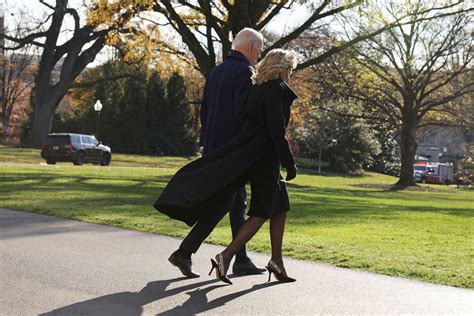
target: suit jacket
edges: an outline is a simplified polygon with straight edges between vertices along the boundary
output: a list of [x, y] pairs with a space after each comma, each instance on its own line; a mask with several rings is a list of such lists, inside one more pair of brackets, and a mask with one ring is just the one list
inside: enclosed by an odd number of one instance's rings
[[192, 227], [206, 211], [206, 204], [225, 190], [235, 190], [242, 187], [252, 176], [253, 167], [264, 158], [274, 159], [276, 156], [285, 167], [296, 164], [285, 136], [285, 131], [290, 118], [290, 106], [297, 95], [282, 80], [273, 80], [253, 87], [248, 99], [247, 108], [242, 129], [233, 139], [213, 152], [190, 163], [179, 170], [171, 179], [153, 205], [156, 209], [174, 219], [180, 220]]
[[207, 155], [228, 142], [239, 132], [242, 126], [244, 116], [246, 111], [245, 107], [248, 95], [252, 87], [251, 77], [252, 73], [252, 68], [249, 62], [243, 54], [237, 51], [232, 51], [221, 64], [212, 69], [208, 75], [204, 90], [204, 96], [200, 113], [202, 130], [201, 128], [200, 145], [204, 147], [203, 156]]

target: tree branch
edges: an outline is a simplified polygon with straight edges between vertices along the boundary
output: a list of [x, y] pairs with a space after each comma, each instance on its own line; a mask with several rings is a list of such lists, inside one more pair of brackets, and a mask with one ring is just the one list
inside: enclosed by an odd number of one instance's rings
[[75, 22], [74, 35], [79, 31], [80, 27], [80, 18], [78, 13], [75, 9], [69, 8], [67, 8], [66, 11], [66, 13], [71, 14], [69, 15], [73, 16]]
[[260, 22], [256, 25], [256, 29], [259, 30], [263, 29], [280, 11], [285, 5], [285, 1], [281, 1], [281, 2], [274, 6], [270, 13]]
[[34, 41], [35, 39], [43, 37], [46, 37], [47, 33], [48, 32], [40, 32], [36, 33], [33, 33], [26, 36], [22, 38], [18, 38], [4, 34], [5, 33], [0, 33], [0, 40], [5, 39], [13, 42], [18, 44], [20, 45], [12, 48], [7, 47], [3, 44], [1, 48], [5, 49], [6, 50], [17, 50], [24, 47], [25, 46], [33, 43], [37, 45], [38, 46], [42, 46], [42, 48], [44, 44], [38, 43]]
[[209, 70], [211, 65], [205, 64], [205, 60], [209, 61], [209, 56], [206, 52], [202, 47], [201, 44], [177, 13], [174, 9], [170, 1], [171, 0], [162, 0], [161, 2], [165, 7], [167, 11], [166, 15], [170, 21], [174, 21], [177, 25], [173, 25], [181, 35], [184, 41], [190, 49], [195, 56], [200, 68], [204, 70], [204, 71]]
[[354, 45], [378, 35], [390, 28], [398, 26], [406, 25], [419, 22], [431, 20], [443, 17], [450, 16], [461, 13], [465, 13], [469, 12], [474, 11], [474, 7], [468, 9], [459, 11], [440, 14], [430, 17], [422, 18], [415, 20], [407, 22], [399, 22], [404, 18], [402, 18], [397, 21], [393, 22], [378, 30], [368, 34], [359, 36], [351, 40], [336, 46], [336, 45], [324, 53], [318, 56], [300, 64], [298, 64], [296, 70], [304, 69], [310, 66], [318, 64], [322, 62], [329, 57], [346, 49]]
[[474, 82], [464, 87], [458, 91], [446, 97], [435, 100], [425, 102], [420, 108], [423, 110], [419, 111], [418, 118], [420, 119], [428, 112], [434, 108], [454, 100], [466, 94], [473, 93], [474, 93], [474, 89], [471, 89], [463, 90], [467, 87], [474, 87]]

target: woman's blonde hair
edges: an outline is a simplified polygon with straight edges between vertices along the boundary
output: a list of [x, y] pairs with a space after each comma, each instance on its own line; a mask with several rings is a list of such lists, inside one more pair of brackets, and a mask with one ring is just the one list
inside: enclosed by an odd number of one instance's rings
[[297, 56], [295, 51], [291, 50], [277, 49], [273, 49], [257, 64], [256, 69], [252, 77], [252, 81], [254, 85], [259, 85], [267, 81], [275, 79], [281, 79], [283, 74], [291, 71], [296, 68], [297, 64]]

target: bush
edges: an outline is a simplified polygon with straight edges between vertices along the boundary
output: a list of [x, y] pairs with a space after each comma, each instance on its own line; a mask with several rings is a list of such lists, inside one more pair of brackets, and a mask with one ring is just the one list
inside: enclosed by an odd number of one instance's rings
[[380, 145], [380, 153], [373, 156], [373, 161], [369, 166], [369, 170], [394, 176], [398, 176], [400, 169], [400, 162], [395, 152], [395, 148], [397, 143], [394, 137], [393, 132], [390, 127], [387, 123], [377, 124], [372, 124], [371, 127], [374, 133], [375, 138], [377, 139]]
[[313, 110], [306, 119], [302, 127], [296, 130], [296, 137], [300, 150], [304, 156], [313, 159], [318, 159], [320, 150], [322, 159], [330, 164], [332, 170], [347, 173], [354, 173], [373, 164], [373, 157], [381, 152], [379, 143], [375, 136], [374, 132], [364, 120], [345, 115], [341, 115], [336, 113], [346, 113], [349, 111], [348, 107], [338, 101], [334, 101], [327, 105], [331, 110], [331, 112], [324, 110]]

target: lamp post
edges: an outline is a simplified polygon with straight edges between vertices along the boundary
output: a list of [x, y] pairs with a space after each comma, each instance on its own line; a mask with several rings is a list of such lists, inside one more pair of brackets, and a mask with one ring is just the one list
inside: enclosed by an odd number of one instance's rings
[[446, 162], [446, 158], [447, 148], [445, 147], [443, 147], [443, 162]]
[[99, 139], [99, 124], [100, 112], [102, 108], [102, 104], [100, 100], [97, 100], [94, 105], [94, 109], [97, 113], [97, 117], [96, 128], [97, 139]]

